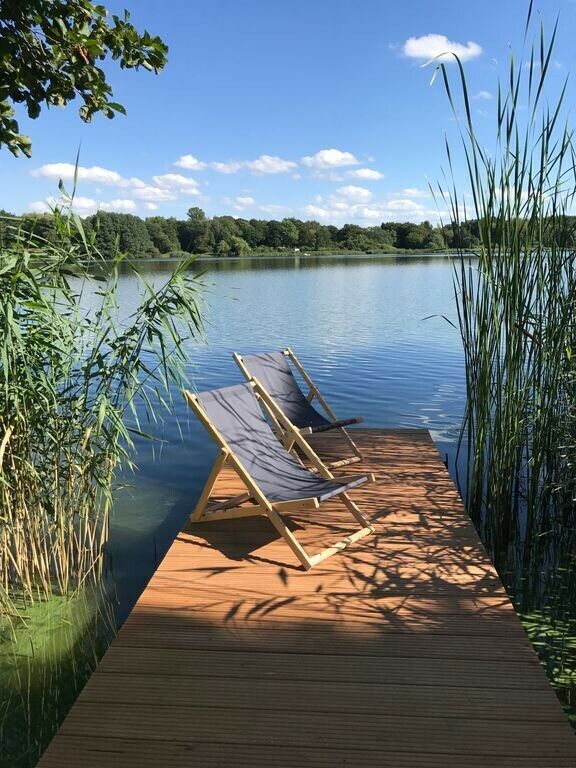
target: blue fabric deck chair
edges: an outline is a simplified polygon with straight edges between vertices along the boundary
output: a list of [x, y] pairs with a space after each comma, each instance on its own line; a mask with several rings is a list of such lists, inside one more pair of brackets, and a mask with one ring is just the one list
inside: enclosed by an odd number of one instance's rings
[[[285, 448], [274, 433], [263, 411], [253, 383], [248, 383], [197, 394], [185, 391], [185, 399], [221, 450], [211, 471], [191, 518], [191, 522], [202, 522], [262, 515], [267, 516], [306, 570], [343, 549], [350, 544], [373, 532], [373, 528], [348, 494], [350, 490], [374, 480], [374, 475], [368, 474], [335, 478], [329, 471], [313, 472]], [[312, 556], [308, 554], [282, 519], [282, 513], [318, 509], [321, 503], [334, 497], [342, 502], [361, 527], [335, 544]], [[246, 492], [220, 503], [210, 503], [210, 496], [220, 472], [226, 463], [232, 468], [245, 486]]]
[[[338, 429], [350, 448], [353, 455], [330, 462], [324, 462], [325, 466], [332, 468], [342, 467], [362, 460], [361, 453], [345, 428], [350, 425], [360, 423], [364, 420], [360, 417], [338, 420], [330, 407], [292, 350], [288, 348], [283, 351], [244, 356], [233, 352], [233, 357], [248, 381], [255, 381], [259, 394], [270, 397], [276, 406], [275, 426], [282, 432], [284, 445], [291, 451], [295, 443], [301, 448], [302, 437]], [[292, 370], [290, 361], [309, 388], [308, 395], [304, 394]], [[319, 412], [312, 404], [315, 398], [327, 416]], [[316, 454], [316, 467], [321, 459]]]

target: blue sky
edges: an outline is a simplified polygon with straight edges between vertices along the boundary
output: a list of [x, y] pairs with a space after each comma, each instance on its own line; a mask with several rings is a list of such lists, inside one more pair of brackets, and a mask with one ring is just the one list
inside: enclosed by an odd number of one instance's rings
[[[127, 0], [135, 25], [160, 35], [170, 47], [168, 67], [158, 76], [106, 66], [116, 99], [125, 105], [128, 115], [111, 121], [99, 116], [89, 126], [80, 122], [75, 105], [43, 112], [37, 121], [21, 120], [21, 128], [33, 138], [33, 159], [15, 159], [5, 150], [0, 150], [0, 207], [17, 213], [44, 209], [58, 194], [58, 177], [67, 177], [80, 147], [80, 178], [76, 206], [82, 216], [100, 208], [138, 214], [183, 216], [190, 206], [199, 205], [210, 215], [230, 214], [250, 218], [280, 218], [294, 216], [340, 225], [352, 221], [369, 226], [385, 220], [436, 220], [436, 205], [427, 192], [428, 182], [438, 180], [444, 160], [444, 135], [455, 141], [457, 128], [440, 81], [430, 87], [431, 70], [420, 67], [429, 56], [452, 47], [463, 56], [473, 98], [472, 103], [480, 134], [492, 135], [498, 76], [506, 77], [510, 44], [519, 51], [527, 6], [525, 0], [474, 1], [430, 0], [219, 0], [187, 2], [183, 0]], [[576, 23], [576, 3], [572, 0], [543, 0], [535, 4], [550, 32], [559, 11], [562, 21], [551, 76], [558, 86], [575, 65], [573, 34]], [[569, 86], [566, 106], [574, 108], [576, 90]], [[105, 4], [112, 12], [122, 10], [124, 4], [111, 0]]]

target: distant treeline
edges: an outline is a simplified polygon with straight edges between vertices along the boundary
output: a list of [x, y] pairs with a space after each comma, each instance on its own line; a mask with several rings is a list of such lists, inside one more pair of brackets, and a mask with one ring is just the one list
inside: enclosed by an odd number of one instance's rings
[[[171, 217], [154, 216], [144, 219], [134, 215], [101, 211], [84, 219], [84, 226], [88, 234], [93, 234], [96, 245], [103, 257], [111, 257], [119, 250], [134, 257], [152, 257], [176, 255], [182, 252], [188, 253], [242, 256], [246, 254], [295, 250], [320, 252], [341, 251], [366, 252], [435, 251], [458, 247], [473, 248], [479, 244], [477, 223], [473, 221], [464, 222], [456, 233], [451, 226], [435, 227], [427, 221], [418, 224], [407, 222], [384, 222], [377, 226], [362, 227], [354, 224], [346, 224], [340, 227], [292, 218], [277, 220], [243, 219], [230, 216], [216, 216], [208, 219], [201, 208], [189, 208], [187, 219], [181, 220]], [[49, 240], [55, 235], [52, 214], [26, 214], [18, 218], [19, 226]], [[0, 234], [5, 244], [11, 234], [5, 218], [0, 218]], [[2, 217], [10, 217], [8, 213], [0, 211]]]

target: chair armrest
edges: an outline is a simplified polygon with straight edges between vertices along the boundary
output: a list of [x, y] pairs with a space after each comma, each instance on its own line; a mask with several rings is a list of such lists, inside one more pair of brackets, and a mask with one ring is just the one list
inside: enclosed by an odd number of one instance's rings
[[309, 428], [311, 433], [317, 433], [331, 430], [348, 426], [354, 424], [358, 424], [363, 422], [363, 417], [354, 417], [354, 418], [338, 420], [327, 424]]

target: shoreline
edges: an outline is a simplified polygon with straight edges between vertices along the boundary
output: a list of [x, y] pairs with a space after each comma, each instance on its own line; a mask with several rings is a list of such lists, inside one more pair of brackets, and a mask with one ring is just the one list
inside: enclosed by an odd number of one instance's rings
[[[254, 261], [260, 259], [285, 259], [358, 258], [364, 258], [368, 259], [375, 258], [415, 258], [420, 257], [444, 259], [457, 255], [458, 251], [451, 249], [444, 251], [432, 251], [416, 250], [392, 252], [375, 252], [369, 253], [357, 251], [330, 253], [326, 252], [313, 252], [299, 253], [275, 251], [271, 252], [259, 252], [246, 254], [242, 256], [235, 256], [208, 254], [186, 254], [186, 256], [194, 256], [196, 260], [216, 262], [222, 261], [239, 262], [246, 260]], [[141, 262], [155, 262], [166, 263], [178, 261], [185, 256], [168, 256], [137, 257], [132, 256], [128, 258]], [[470, 255], [475, 255], [472, 250]]]

